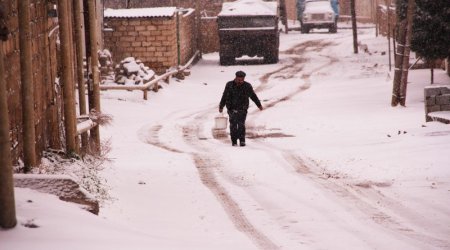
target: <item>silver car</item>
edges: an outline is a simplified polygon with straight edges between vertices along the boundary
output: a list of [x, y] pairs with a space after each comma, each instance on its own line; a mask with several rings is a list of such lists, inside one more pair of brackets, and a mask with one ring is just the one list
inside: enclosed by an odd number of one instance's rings
[[330, 33], [337, 33], [337, 22], [336, 13], [334, 12], [330, 2], [330, 0], [307, 0], [304, 4], [304, 9], [300, 20], [301, 24], [301, 33], [309, 33], [310, 30], [314, 28], [328, 28]]

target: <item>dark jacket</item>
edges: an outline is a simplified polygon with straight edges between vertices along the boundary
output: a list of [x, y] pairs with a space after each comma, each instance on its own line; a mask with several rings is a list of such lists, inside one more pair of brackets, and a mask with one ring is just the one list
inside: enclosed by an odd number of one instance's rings
[[249, 98], [260, 108], [262, 107], [260, 101], [255, 93], [251, 84], [245, 81], [239, 86], [233, 81], [226, 82], [227, 83], [220, 102], [219, 108], [222, 109], [225, 105], [228, 110], [247, 110], [249, 106]]

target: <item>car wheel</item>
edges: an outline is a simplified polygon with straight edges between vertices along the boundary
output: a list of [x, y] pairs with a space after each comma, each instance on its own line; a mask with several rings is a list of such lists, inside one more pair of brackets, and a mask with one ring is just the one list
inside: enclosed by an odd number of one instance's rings
[[235, 59], [234, 57], [224, 56], [220, 56], [220, 65], [226, 66], [227, 65], [231, 65], [235, 63]]
[[309, 33], [309, 28], [302, 26], [301, 28], [301, 32], [302, 34]]
[[337, 24], [335, 24], [331, 26], [329, 28], [329, 33], [337, 33]]
[[274, 51], [269, 54], [264, 56], [264, 62], [268, 64], [274, 64], [278, 62], [279, 60], [279, 55], [277, 50], [275, 51]]

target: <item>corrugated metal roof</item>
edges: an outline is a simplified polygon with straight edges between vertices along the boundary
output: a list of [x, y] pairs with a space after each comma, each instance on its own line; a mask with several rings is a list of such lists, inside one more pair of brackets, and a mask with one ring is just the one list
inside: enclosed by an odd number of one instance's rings
[[170, 17], [174, 15], [176, 10], [176, 7], [156, 7], [154, 8], [145, 8], [123, 9], [105, 9], [104, 13], [104, 17], [107, 18], [132, 18], [155, 17]]

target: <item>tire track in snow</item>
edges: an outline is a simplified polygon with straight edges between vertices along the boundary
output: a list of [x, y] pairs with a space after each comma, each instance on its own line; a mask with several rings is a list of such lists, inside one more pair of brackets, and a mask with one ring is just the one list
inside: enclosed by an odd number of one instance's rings
[[[201, 125], [206, 118], [210, 110], [206, 110], [196, 113], [181, 118], [193, 117], [192, 122], [182, 128], [183, 139], [194, 148], [198, 148], [200, 153], [191, 153], [202, 183], [214, 194], [238, 230], [244, 233], [261, 249], [279, 249], [279, 247], [260, 231], [248, 220], [235, 200], [228, 194], [226, 190], [216, 179], [217, 170], [221, 168], [220, 163], [216, 160], [221, 157], [212, 157], [212, 152], [206, 148], [201, 147], [200, 141], [197, 135]], [[269, 78], [277, 74], [284, 74], [284, 78], [291, 78], [303, 70], [303, 66], [307, 59], [297, 56], [292, 58], [292, 62], [288, 65], [282, 67], [266, 74], [260, 78], [261, 84], [254, 90], [257, 92], [263, 91], [267, 86]], [[266, 107], [270, 108], [281, 102], [287, 101], [294, 96], [310, 88], [310, 76], [315, 72], [329, 65], [334, 60], [330, 60], [312, 70], [308, 73], [304, 73], [301, 77], [306, 82], [296, 90], [298, 91], [292, 92], [276, 101], [269, 103]], [[164, 127], [161, 125], [154, 125], [150, 130], [150, 134], [147, 138], [147, 142], [153, 145], [172, 152], [181, 153], [186, 153], [162, 142], [158, 135]], [[293, 49], [286, 52], [289, 53], [296, 53], [310, 47], [315, 43], [317, 47], [317, 42], [307, 42], [299, 45]]]
[[[388, 214], [380, 209], [379, 203], [384, 203], [389, 208], [395, 210], [396, 213], [401, 215], [408, 214], [411, 220], [421, 217], [412, 211], [393, 200], [383, 195], [382, 192], [374, 188], [382, 188], [389, 187], [392, 183], [363, 183], [349, 184], [344, 182], [332, 174], [324, 172], [321, 168], [313, 163], [306, 163], [303, 159], [291, 152], [283, 152], [283, 157], [297, 173], [299, 175], [307, 177], [325, 189], [341, 197], [341, 201], [349, 201], [356, 204], [361, 211], [369, 216], [374, 222], [387, 228], [391, 231], [426, 244], [430, 244], [440, 248], [448, 248], [450, 243], [446, 240], [416, 232], [410, 227], [403, 225]], [[340, 61], [338, 58], [327, 55], [319, 55], [328, 59], [328, 61], [302, 74], [301, 78], [305, 80], [305, 84], [298, 90], [290, 93], [265, 105], [269, 108], [287, 100], [307, 89], [311, 86], [311, 76]], [[254, 90], [261, 91], [266, 89], [270, 78], [278, 74], [289, 73], [296, 71], [300, 72], [303, 68], [302, 63], [308, 62], [308, 59], [301, 56], [292, 57], [294, 65], [287, 65], [274, 71], [267, 73], [260, 78], [261, 85]], [[325, 46], [333, 45], [335, 43], [317, 40], [315, 41], [308, 41], [282, 52], [284, 54], [295, 55], [302, 54], [308, 49], [320, 53]], [[286, 78], [295, 77], [295, 74], [288, 74]], [[259, 112], [255, 110], [253, 113]]]
[[281, 52], [279, 53], [291, 55], [291, 63], [271, 72], [265, 74], [259, 79], [261, 83], [254, 91], [259, 92], [264, 91], [267, 87], [270, 78], [280, 74], [283, 79], [288, 79], [295, 78], [299, 74], [301, 74], [300, 78], [306, 83], [300, 86], [297, 90], [279, 98], [276, 100], [265, 104], [265, 108], [270, 108], [282, 102], [285, 102], [304, 91], [308, 90], [311, 86], [311, 76], [320, 71], [331, 66], [339, 61], [338, 58], [325, 55], [321, 55], [328, 59], [328, 61], [323, 63], [312, 69], [306, 72], [302, 72], [304, 68], [304, 64], [310, 60], [303, 54], [308, 50], [320, 52], [326, 47], [335, 44], [332, 42], [321, 40], [315, 40], [311, 41], [307, 41], [299, 44], [287, 50]]
[[432, 244], [436, 247], [442, 248], [446, 248], [450, 246], [448, 240], [442, 239], [428, 235], [418, 233], [412, 228], [401, 223], [386, 212], [380, 209], [382, 203], [401, 216], [408, 215], [412, 220], [416, 220], [422, 216], [415, 214], [412, 210], [405, 207], [397, 201], [387, 197], [380, 191], [373, 187], [384, 188], [390, 187], [392, 183], [386, 182], [368, 182], [351, 184], [345, 182], [338, 176], [326, 172], [313, 162], [306, 162], [303, 158], [292, 152], [284, 151], [283, 157], [300, 176], [306, 176], [316, 183], [323, 187], [324, 189], [336, 194], [345, 200], [349, 200], [354, 204], [364, 213], [376, 223], [394, 232], [398, 233], [411, 239], [420, 241], [426, 244]]
[[201, 125], [207, 116], [207, 113], [203, 113], [198, 115], [191, 123], [183, 127], [183, 136], [186, 142], [194, 148], [197, 148], [199, 153], [192, 153], [192, 156], [202, 182], [215, 196], [221, 204], [227, 214], [237, 229], [245, 234], [261, 249], [279, 249], [279, 247], [253, 225], [247, 218], [238, 204], [230, 195], [224, 187], [220, 184], [216, 178], [216, 174], [220, 174], [217, 170], [221, 168], [220, 157], [215, 155], [206, 147], [203, 148], [198, 137], [198, 131], [201, 130]]
[[148, 134], [145, 139], [145, 142], [152, 145], [168, 151], [170, 152], [179, 153], [184, 153], [184, 152], [177, 149], [166, 144], [165, 144], [160, 140], [159, 135], [160, 132], [163, 127], [163, 126], [159, 124], [153, 126], [148, 130]]
[[239, 205], [230, 195], [224, 187], [220, 184], [216, 178], [217, 170], [222, 167], [219, 161], [220, 157], [215, 155], [206, 148], [201, 146], [201, 141], [198, 136], [199, 131], [211, 110], [209, 109], [188, 116], [183, 116], [192, 118], [192, 120], [182, 127], [182, 135], [184, 140], [194, 149], [199, 149], [194, 152], [184, 152], [174, 147], [163, 142], [160, 137], [161, 132], [165, 126], [170, 126], [170, 122], [168, 125], [155, 125], [149, 128], [145, 141], [150, 144], [171, 152], [178, 153], [186, 153], [191, 154], [199, 174], [199, 177], [202, 182], [211, 192], [217, 199], [230, 219], [237, 229], [246, 235], [260, 249], [265, 249], [270, 250], [280, 248], [275, 244], [265, 235], [256, 228], [246, 217]]

